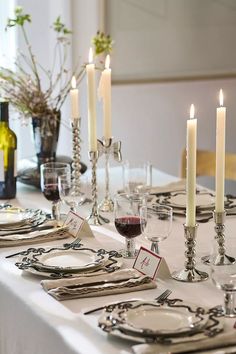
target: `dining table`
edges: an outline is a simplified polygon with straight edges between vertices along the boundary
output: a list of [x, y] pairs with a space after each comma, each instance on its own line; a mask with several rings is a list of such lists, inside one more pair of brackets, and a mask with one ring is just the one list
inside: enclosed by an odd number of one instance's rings
[[[58, 301], [47, 293], [41, 286], [41, 277], [16, 268], [17, 257], [5, 258], [11, 254], [20, 252], [32, 246], [24, 245], [18, 245], [13, 247], [1, 247], [0, 252], [0, 354], [104, 354], [133, 353], [134, 342], [108, 334], [98, 327], [98, 319], [101, 314], [101, 310], [85, 316], [84, 312], [98, 306], [103, 306], [118, 301], [133, 299], [150, 300], [155, 298], [168, 288], [172, 291], [170, 298], [176, 298], [193, 303], [199, 306], [211, 307], [223, 304], [223, 292], [215, 287], [210, 277], [205, 281], [194, 283], [177, 281], [171, 277], [161, 278], [156, 279], [156, 288], [147, 290], [102, 296], [87, 297], [62, 301]], [[171, 234], [168, 238], [160, 243], [160, 254], [165, 260], [171, 273], [184, 267], [185, 258], [184, 217], [174, 216]], [[95, 237], [83, 238], [82, 242], [92, 247], [96, 247], [119, 251], [124, 246], [125, 240], [115, 229], [113, 212], [100, 213], [109, 219], [109, 223], [97, 226], [90, 226]], [[39, 189], [18, 182], [16, 199], [9, 201], [12, 205], [24, 208], [39, 208], [49, 213], [51, 206]], [[215, 234], [213, 218], [207, 222], [199, 224], [196, 240], [196, 268], [209, 273], [210, 267], [201, 262], [201, 257], [210, 253]], [[123, 188], [122, 179], [122, 165], [110, 167], [110, 192], [112, 197]], [[156, 168], [152, 169], [152, 186], [162, 186], [179, 180], [179, 178], [160, 171]], [[105, 172], [103, 168], [97, 168], [98, 201], [104, 197], [105, 185]], [[236, 217], [231, 216], [226, 218], [226, 239], [235, 238]], [[90, 202], [78, 207], [78, 214], [85, 218], [90, 214], [92, 206]], [[41, 247], [60, 245], [73, 240], [72, 236], [69, 240], [56, 240], [35, 245], [32, 247]], [[150, 249], [150, 242], [141, 235], [135, 238], [137, 248], [142, 246]], [[123, 259], [123, 268], [133, 268], [134, 259]], [[233, 328], [235, 319], [225, 319], [226, 330]], [[90, 187], [90, 170], [82, 177]], [[68, 213], [69, 208], [63, 204], [62, 213]]]

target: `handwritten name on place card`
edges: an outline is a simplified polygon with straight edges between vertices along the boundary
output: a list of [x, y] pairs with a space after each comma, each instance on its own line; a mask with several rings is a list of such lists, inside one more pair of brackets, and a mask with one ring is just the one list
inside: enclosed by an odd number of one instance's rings
[[69, 212], [66, 219], [64, 223], [64, 225], [68, 225], [68, 232], [75, 237], [76, 237], [80, 236], [81, 238], [85, 236], [94, 236], [91, 229], [86, 220], [81, 217], [77, 214], [71, 211], [69, 211]]
[[150, 276], [152, 279], [161, 278], [166, 278], [170, 277], [170, 272], [167, 264], [164, 258], [153, 252], [149, 250], [144, 247], [140, 247], [140, 249], [134, 263], [133, 268], [137, 270], [143, 274]]

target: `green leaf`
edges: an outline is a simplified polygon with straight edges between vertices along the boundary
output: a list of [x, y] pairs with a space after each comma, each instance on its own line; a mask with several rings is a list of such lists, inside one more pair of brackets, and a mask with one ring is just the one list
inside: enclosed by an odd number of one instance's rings
[[111, 35], [106, 35], [102, 32], [98, 31], [95, 37], [92, 38], [92, 44], [94, 45], [95, 49], [95, 55], [98, 55], [104, 53], [109, 54], [112, 50], [113, 43], [114, 43], [110, 36]]

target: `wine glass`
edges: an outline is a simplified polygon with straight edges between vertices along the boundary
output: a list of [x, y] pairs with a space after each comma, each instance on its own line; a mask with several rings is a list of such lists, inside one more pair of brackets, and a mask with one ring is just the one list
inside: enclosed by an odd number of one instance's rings
[[115, 225], [116, 229], [120, 235], [124, 236], [126, 241], [126, 249], [121, 251], [124, 258], [136, 258], [135, 242], [135, 238], [141, 234], [141, 230], [140, 207], [146, 204], [146, 195], [138, 193], [129, 194], [125, 193], [120, 193], [122, 194], [117, 194], [114, 198], [114, 207]]
[[81, 185], [74, 181], [73, 182], [71, 174], [70, 172], [60, 176], [58, 178], [58, 185], [60, 198], [63, 202], [69, 206], [71, 211], [75, 212], [77, 211], [77, 207], [82, 204], [85, 200], [85, 194], [80, 191], [80, 189]]
[[[236, 263], [224, 265], [214, 265], [212, 262], [210, 265], [210, 274], [213, 284], [219, 289], [224, 290], [224, 304], [222, 307], [222, 312], [225, 317], [236, 317], [236, 303], [235, 299], [236, 287]], [[228, 248], [230, 249], [233, 256], [236, 256], [236, 251], [235, 240], [232, 240], [231, 244], [228, 244]]]
[[141, 229], [142, 233], [147, 240], [151, 241], [151, 250], [159, 255], [159, 242], [165, 240], [169, 235], [171, 231], [172, 227], [173, 211], [171, 207], [167, 206], [160, 206], [158, 205], [150, 207], [144, 206], [140, 208], [140, 217], [142, 221], [141, 225]]
[[52, 162], [47, 162], [49, 163], [42, 164], [40, 167], [40, 175], [41, 189], [46, 199], [52, 202], [52, 211], [51, 215], [52, 219], [54, 219], [58, 221], [60, 220], [60, 212], [59, 208], [60, 204], [60, 198], [58, 186], [58, 177], [61, 175], [65, 175], [70, 173], [70, 165], [66, 163]]
[[123, 165], [123, 183], [124, 191], [128, 193], [143, 193], [146, 191], [151, 187], [152, 183], [152, 166], [149, 162], [141, 164], [133, 164], [128, 161], [126, 161]]

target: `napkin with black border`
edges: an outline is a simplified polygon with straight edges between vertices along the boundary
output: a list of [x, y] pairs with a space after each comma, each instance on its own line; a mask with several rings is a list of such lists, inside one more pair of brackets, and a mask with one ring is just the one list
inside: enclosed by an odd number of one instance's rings
[[41, 285], [46, 292], [58, 300], [64, 300], [97, 296], [111, 295], [114, 294], [124, 293], [142, 290], [156, 288], [156, 282], [151, 279], [150, 277], [141, 275], [142, 274], [133, 269], [121, 269], [123, 270], [118, 270], [112, 273], [101, 275], [86, 277], [80, 277], [76, 276], [76, 278], [53, 280], [42, 280]]

